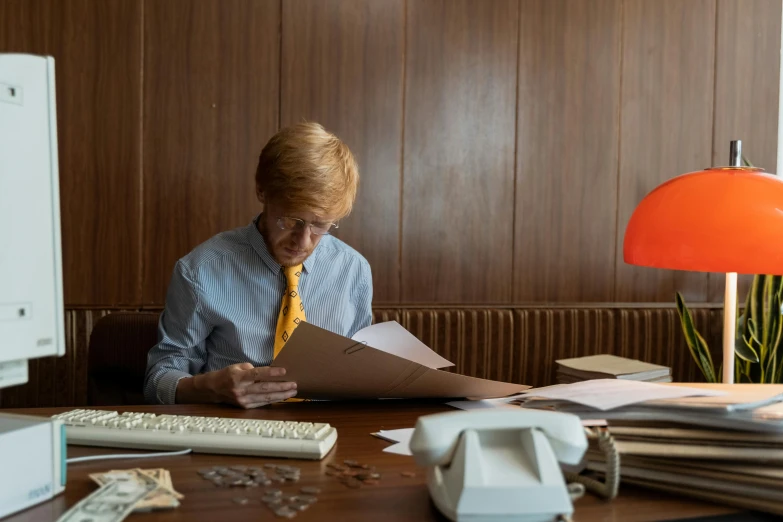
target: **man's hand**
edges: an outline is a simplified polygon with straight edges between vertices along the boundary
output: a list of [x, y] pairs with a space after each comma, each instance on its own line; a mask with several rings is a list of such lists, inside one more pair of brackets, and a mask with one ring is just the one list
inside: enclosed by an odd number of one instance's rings
[[270, 379], [281, 377], [285, 375], [285, 369], [274, 367], [254, 367], [249, 363], [239, 363], [227, 367], [223, 369], [180, 380], [177, 389], [176, 403], [199, 402], [224, 402], [240, 406], [247, 409], [254, 408], [285, 400], [296, 395], [296, 383], [271, 381]]

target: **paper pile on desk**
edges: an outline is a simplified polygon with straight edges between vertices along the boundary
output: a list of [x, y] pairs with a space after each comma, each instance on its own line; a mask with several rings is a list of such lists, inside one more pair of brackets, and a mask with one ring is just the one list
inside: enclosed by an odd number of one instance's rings
[[480, 398], [501, 397], [518, 393], [529, 388], [528, 386], [470, 377], [444, 371], [440, 368], [454, 365], [437, 354], [395, 322], [381, 323], [362, 330], [351, 339], [304, 322], [299, 325], [273, 362], [273, 366], [286, 368], [286, 375], [279, 380], [288, 380], [297, 382], [297, 398], [322, 399], [433, 398], [458, 398], [467, 397]]
[[[599, 416], [606, 419], [619, 457], [621, 483], [628, 483], [730, 505], [783, 515], [783, 413], [783, 385], [723, 384], [679, 383], [653, 386], [668, 387], [673, 394], [684, 391], [692, 395], [683, 397], [649, 397], [643, 401], [602, 409], [589, 405], [594, 399], [581, 397], [580, 401], [548, 398], [529, 400], [523, 404], [527, 407], [545, 407], [576, 414], [584, 419]], [[601, 476], [607, 473], [607, 461], [604, 453], [592, 445], [587, 454], [587, 469]], [[711, 392], [707, 395], [691, 394], [693, 389]], [[530, 395], [538, 394], [537, 390], [531, 390]]]

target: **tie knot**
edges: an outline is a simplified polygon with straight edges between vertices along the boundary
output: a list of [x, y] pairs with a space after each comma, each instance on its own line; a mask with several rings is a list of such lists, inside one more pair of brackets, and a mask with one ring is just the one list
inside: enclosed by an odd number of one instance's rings
[[298, 286], [298, 282], [301, 275], [302, 268], [302, 264], [294, 266], [290, 266], [284, 267], [283, 271], [287, 281], [287, 286]]

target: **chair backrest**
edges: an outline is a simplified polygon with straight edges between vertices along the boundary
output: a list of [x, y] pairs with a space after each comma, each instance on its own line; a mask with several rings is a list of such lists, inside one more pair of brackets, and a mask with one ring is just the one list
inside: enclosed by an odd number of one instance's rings
[[88, 404], [93, 405], [123, 405], [144, 404], [143, 385], [148, 352], [157, 342], [157, 327], [160, 314], [156, 312], [116, 312], [105, 316], [96, 322], [90, 335], [88, 373]]

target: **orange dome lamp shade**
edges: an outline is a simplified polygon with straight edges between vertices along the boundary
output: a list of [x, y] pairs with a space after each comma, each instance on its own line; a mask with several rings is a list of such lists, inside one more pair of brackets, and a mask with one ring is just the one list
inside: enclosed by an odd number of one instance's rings
[[783, 180], [758, 168], [741, 166], [741, 141], [731, 141], [731, 166], [710, 168], [678, 176], [663, 183], [647, 195], [636, 208], [627, 225], [623, 246], [624, 261], [629, 264], [666, 269], [726, 273], [726, 286], [724, 304], [723, 358], [723, 383], [732, 383], [734, 378], [734, 340], [736, 329], [736, 273], [783, 275]]

